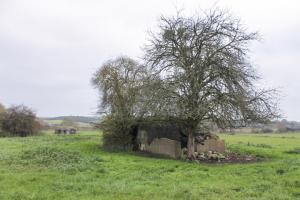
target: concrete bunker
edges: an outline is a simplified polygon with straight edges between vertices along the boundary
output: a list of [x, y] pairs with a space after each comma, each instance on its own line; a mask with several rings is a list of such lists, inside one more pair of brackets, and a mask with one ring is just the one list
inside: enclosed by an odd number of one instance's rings
[[[152, 153], [157, 154], [169, 156], [173, 158], [180, 158], [182, 155], [182, 153], [187, 146], [187, 136], [183, 134], [182, 130], [171, 123], [146, 123], [137, 125], [134, 129], [134, 138], [135, 150], [138, 150]], [[213, 137], [209, 134], [199, 134], [199, 135], [195, 137], [195, 152], [204, 153], [209, 151], [223, 153], [225, 152], [225, 143], [216, 136]]]

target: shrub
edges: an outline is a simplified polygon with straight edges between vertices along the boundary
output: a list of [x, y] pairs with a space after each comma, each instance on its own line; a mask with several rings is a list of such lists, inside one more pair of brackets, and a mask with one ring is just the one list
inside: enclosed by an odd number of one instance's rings
[[2, 130], [2, 122], [5, 111], [5, 107], [0, 103], [0, 135], [3, 135], [1, 134]]
[[34, 112], [29, 108], [23, 105], [18, 105], [20, 106], [13, 106], [7, 109], [4, 114], [2, 118], [2, 122], [1, 123], [3, 131], [8, 133], [9, 136], [19, 136], [23, 137], [36, 134], [40, 129], [40, 125], [36, 118], [36, 116]]
[[103, 147], [107, 150], [131, 150], [132, 148], [132, 140], [131, 129], [133, 122], [129, 119], [120, 119], [114, 118], [110, 116], [106, 116], [98, 125], [98, 129], [99, 127], [103, 132], [103, 140], [102, 138], [103, 143]]

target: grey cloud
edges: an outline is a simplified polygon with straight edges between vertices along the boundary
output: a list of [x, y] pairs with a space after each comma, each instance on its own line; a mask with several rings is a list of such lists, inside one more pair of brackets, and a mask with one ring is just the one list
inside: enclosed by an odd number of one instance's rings
[[[98, 95], [90, 83], [90, 79], [95, 70], [105, 61], [120, 55], [128, 55], [139, 59], [143, 53], [141, 48], [146, 41], [148, 29], [155, 30], [157, 20], [161, 14], [175, 14], [175, 7], [183, 7], [186, 14], [194, 13], [196, 9], [209, 8], [216, 3], [207, 0], [174, 0], [162, 1], [130, 0], [126, 1], [110, 0], [99, 1], [91, 0], [84, 1], [76, 0], [56, 0], [48, 1], [34, 0], [20, 1], [1, 0], [0, 8], [0, 101], [6, 105], [23, 103], [36, 109], [39, 116], [69, 115], [91, 115], [96, 111]], [[221, 7], [227, 7], [235, 14], [241, 17], [245, 25], [251, 30], [259, 30], [264, 39], [261, 43], [255, 43], [252, 47], [252, 58], [253, 62], [263, 76], [267, 86], [273, 86], [282, 88], [283, 92], [282, 108], [287, 118], [300, 120], [299, 104], [300, 96], [298, 92], [300, 88], [300, 84], [296, 81], [298, 78], [300, 58], [299, 48], [300, 44], [300, 29], [298, 25], [300, 18], [297, 8], [300, 4], [295, 0], [287, 1], [279, 0], [271, 3], [267, 1], [245, 1], [223, 0], [216, 2]]]

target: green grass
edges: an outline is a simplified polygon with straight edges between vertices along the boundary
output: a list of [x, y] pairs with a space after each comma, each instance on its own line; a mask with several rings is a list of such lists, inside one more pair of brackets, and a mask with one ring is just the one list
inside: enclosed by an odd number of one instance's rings
[[60, 125], [62, 122], [62, 120], [42, 120], [45, 122], [51, 125]]
[[300, 134], [282, 134], [252, 135], [243, 134], [237, 135], [222, 135], [229, 149], [236, 151], [250, 153], [267, 158], [263, 162], [248, 164], [204, 164], [190, 163], [177, 160], [145, 157], [139, 156], [132, 153], [113, 153], [103, 151], [100, 147], [100, 134], [96, 132], [82, 132], [77, 135], [56, 135], [48, 133], [42, 136], [23, 138], [0, 138], [0, 199], [6, 200], [15, 199], [23, 200], [32, 199], [39, 200], [68, 199], [85, 200], [96, 199], [209, 199], [226, 199], [264, 199], [268, 200], [285, 199], [300, 199], [300, 154], [288, 152], [300, 148]]

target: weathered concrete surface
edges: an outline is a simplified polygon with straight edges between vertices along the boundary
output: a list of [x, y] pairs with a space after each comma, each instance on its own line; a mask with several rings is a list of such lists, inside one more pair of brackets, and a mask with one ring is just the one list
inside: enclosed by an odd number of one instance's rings
[[214, 152], [224, 153], [225, 151], [225, 144], [224, 140], [216, 139], [208, 139], [206, 141], [205, 139], [203, 146], [202, 144], [198, 144], [197, 143], [196, 150], [198, 153], [202, 153], [210, 151], [216, 151]]
[[166, 138], [155, 138], [150, 145], [145, 144], [141, 146], [141, 150], [144, 150], [152, 153], [170, 156], [170, 157], [175, 158], [180, 158], [181, 154], [181, 146], [180, 142]]

